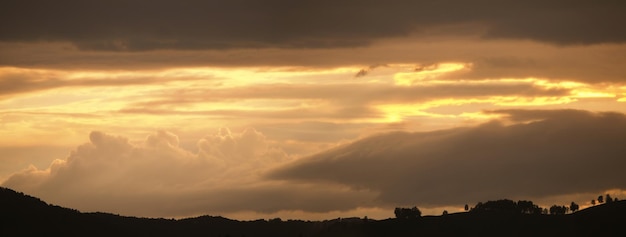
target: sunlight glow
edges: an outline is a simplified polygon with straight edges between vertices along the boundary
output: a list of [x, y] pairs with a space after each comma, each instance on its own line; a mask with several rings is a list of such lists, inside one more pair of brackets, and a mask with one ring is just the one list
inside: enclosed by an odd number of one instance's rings
[[584, 91], [574, 90], [573, 93], [577, 98], [612, 98], [616, 97], [616, 95], [612, 93], [603, 92], [597, 91]]
[[375, 108], [385, 114], [386, 120], [380, 121], [378, 122], [398, 122], [410, 117], [452, 118], [463, 117], [468, 117], [484, 119], [491, 119], [495, 117], [492, 115], [483, 115], [478, 112], [474, 113], [470, 112], [463, 112], [457, 115], [450, 115], [427, 112], [425, 110], [449, 105], [459, 106], [471, 104], [491, 104], [501, 106], [538, 106], [573, 103], [577, 100], [567, 97], [529, 97], [507, 96], [493, 96], [495, 97], [464, 99], [439, 99], [417, 104], [387, 104], [374, 106]]
[[501, 118], [503, 116], [500, 114], [491, 113], [475, 112], [464, 112], [460, 114], [459, 117], [473, 119], [481, 120], [485, 121], [490, 120]]
[[453, 72], [471, 68], [471, 64], [461, 63], [441, 63], [434, 65], [416, 68], [414, 72], [401, 72], [394, 75], [394, 80], [396, 85], [405, 86], [410, 86], [421, 82], [422, 81], [435, 79], [445, 74]]
[[[612, 85], [593, 85], [572, 81], [535, 78], [463, 79], [443, 78], [449, 74], [472, 69], [472, 63], [445, 62], [428, 65], [403, 64], [359, 65], [329, 68], [279, 67], [239, 67], [225, 68], [217, 67], [171, 68], [159, 70], [116, 71], [106, 70], [66, 70], [30, 69], [7, 67], [0, 68], [0, 83], [11, 83], [14, 78], [27, 78], [22, 84], [11, 84], [11, 94], [0, 94], [0, 133], [7, 135], [2, 141], [9, 143], [36, 143], [25, 138], [34, 136], [43, 137], [51, 136], [46, 129], [53, 124], [63, 124], [67, 131], [78, 130], [87, 133], [90, 128], [97, 127], [119, 129], [129, 131], [133, 124], [142, 124], [137, 129], [171, 127], [172, 119], [186, 118], [185, 126], [196, 129], [223, 125], [242, 126], [246, 123], [289, 121], [294, 123], [311, 120], [330, 123], [379, 124], [399, 123], [427, 118], [445, 120], [471, 119], [490, 120], [493, 115], [483, 115], [479, 112], [484, 108], [531, 107], [570, 104], [586, 99], [601, 98], [615, 98], [615, 102], [626, 102], [626, 88]], [[465, 96], [446, 93], [396, 99], [389, 101], [383, 96], [362, 99], [363, 94], [350, 92], [348, 88], [345, 95], [336, 96], [322, 90], [317, 97], [313, 90], [307, 90], [307, 86], [359, 86], [366, 84], [392, 92], [399, 88], [433, 88], [450, 86], [461, 93], [466, 85], [469, 90], [485, 88], [530, 88], [538, 91], [561, 90], [569, 93], [554, 96], [529, 93], [493, 95], [487, 96]], [[301, 97], [297, 94], [273, 95], [269, 88], [267, 93], [255, 93], [255, 86], [287, 85], [296, 84], [311, 94]], [[79, 138], [78, 131], [63, 135], [68, 142]], [[446, 114], [430, 109], [446, 107]], [[359, 114], [354, 114], [347, 108], [358, 108]], [[366, 75], [355, 77], [361, 70], [366, 70]], [[230, 99], [229, 93], [239, 93]]]
[[566, 104], [571, 103], [576, 101], [575, 99], [567, 97], [493, 97], [494, 101], [492, 102], [497, 105], [508, 106], [540, 106], [547, 105]]

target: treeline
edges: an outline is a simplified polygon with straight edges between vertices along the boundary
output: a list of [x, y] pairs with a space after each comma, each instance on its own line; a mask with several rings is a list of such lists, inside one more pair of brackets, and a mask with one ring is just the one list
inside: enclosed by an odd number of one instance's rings
[[597, 203], [601, 204], [605, 202], [606, 200], [606, 203], [611, 203], [615, 201], [619, 201], [619, 199], [617, 197], [613, 198], [608, 194], [607, 193], [605, 197], [602, 195], [598, 196], [597, 199], [596, 199], [592, 199], [591, 202], [592, 205], [596, 205], [596, 200], [597, 200]]
[[473, 208], [469, 212], [503, 212], [525, 214], [542, 214], [561, 215], [565, 214], [569, 212], [574, 212], [579, 210], [579, 205], [573, 201], [569, 206], [554, 205], [549, 208], [543, 208], [535, 204], [531, 201], [524, 200], [520, 200], [516, 202], [508, 199], [503, 199], [501, 200], [493, 201], [489, 201], [484, 203], [480, 202]]
[[[472, 208], [467, 207], [467, 212], [441, 216], [422, 217], [421, 211], [416, 207], [395, 209], [396, 219], [373, 220], [368, 218], [340, 218], [323, 221], [282, 220], [278, 218], [269, 220], [239, 221], [217, 216], [204, 216], [182, 219], [144, 218], [128, 217], [105, 213], [82, 213], [78, 211], [48, 204], [36, 198], [4, 188], [0, 188], [0, 236], [193, 236], [220, 237], [232, 236], [263, 237], [301, 236], [306, 237], [334, 237], [359, 236], [363, 237], [394, 236], [489, 236], [512, 236], [624, 236], [623, 223], [626, 218], [626, 202], [602, 197], [602, 203], [614, 202], [610, 205], [602, 205], [568, 216], [556, 215], [552, 216], [538, 214], [539, 207], [530, 201], [520, 201], [502, 200], [485, 202]], [[497, 214], [475, 214], [492, 211]], [[527, 214], [507, 214], [507, 211]]]
[[[548, 208], [543, 208], [535, 204], [531, 201], [525, 200], [520, 200], [516, 202], [508, 199], [483, 202], [479, 202], [471, 209], [466, 203], [464, 210], [473, 213], [495, 212], [500, 213], [523, 214], [546, 215], [563, 215], [571, 212], [575, 212], [580, 209], [580, 205], [572, 201], [569, 206], [563, 205], [553, 205]], [[398, 219], [415, 219], [421, 217], [421, 212], [418, 207], [407, 208], [397, 207], [394, 211], [395, 217]], [[601, 195], [596, 199], [592, 199], [590, 203], [596, 206], [596, 200], [598, 204], [620, 201], [617, 197], [614, 198], [607, 194], [605, 196]], [[442, 215], [447, 215], [448, 211], [444, 210]]]
[[416, 219], [421, 217], [421, 211], [415, 206], [411, 208], [395, 208], [394, 213], [397, 219]]

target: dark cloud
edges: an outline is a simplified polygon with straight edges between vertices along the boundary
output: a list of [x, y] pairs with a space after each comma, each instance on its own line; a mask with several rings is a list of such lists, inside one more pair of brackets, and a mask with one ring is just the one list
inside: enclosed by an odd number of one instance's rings
[[607, 1], [553, 1], [549, 2], [543, 1], [505, 2], [498, 2], [507, 5], [507, 10], [487, 7], [492, 10], [490, 16], [497, 20], [489, 21], [493, 25], [486, 34], [486, 38], [504, 38], [537, 39], [543, 41], [562, 44], [580, 44], [610, 42], [623, 42], [626, 38], [626, 32], [618, 30], [618, 26], [614, 22], [623, 22], [626, 18], [621, 12], [626, 8], [626, 2], [609, 0]]
[[[626, 64], [626, 57], [622, 48], [616, 45], [605, 47], [607, 48], [596, 47], [598, 50], [596, 54], [604, 59], [593, 59], [589, 58], [584, 55], [582, 48], [569, 48], [572, 50], [567, 50], [563, 48], [547, 49], [549, 48], [536, 48], [537, 52], [543, 52], [543, 55], [523, 52], [517, 51], [509, 55], [483, 55], [472, 60], [473, 64], [472, 70], [456, 76], [462, 78], [471, 79], [514, 77], [521, 78], [526, 77], [549, 78], [553, 80], [571, 80], [582, 81], [587, 83], [610, 82], [623, 82], [626, 75], [626, 71], [620, 65]], [[553, 53], [559, 56], [551, 55]]]
[[[529, 39], [559, 44], [587, 44], [626, 41], [626, 33], [620, 27], [626, 18], [622, 12], [625, 4], [621, 1], [576, 1], [558, 2], [532, 1], [414, 1], [404, 0], [382, 1], [292, 1], [278, 0], [260, 1], [246, 0], [224, 1], [202, 1], [198, 0], [178, 1], [81, 1], [77, 0], [47, 1], [4, 0], [0, 15], [0, 41], [67, 41], [84, 50], [135, 51], [162, 49], [212, 49], [277, 47], [286, 48], [324, 48], [365, 46], [378, 39], [408, 35], [412, 33], [433, 33], [432, 29], [443, 28], [453, 25], [478, 25], [477, 33], [482, 31], [485, 38], [500, 38]], [[444, 33], [459, 34], [458, 30]]]
[[367, 69], [362, 69], [358, 71], [356, 75], [355, 73], [355, 77], [362, 77], [368, 74], [369, 72], [369, 70]]
[[617, 113], [596, 113], [574, 110], [543, 111], [539, 110], [504, 110], [489, 112], [509, 115], [507, 121], [516, 121], [510, 126], [498, 121], [486, 123], [476, 127], [462, 128], [419, 133], [391, 133], [366, 138], [347, 145], [298, 160], [268, 174], [269, 178], [305, 182], [328, 182], [348, 185], [357, 189], [380, 191], [378, 199], [389, 204], [415, 204], [427, 206], [454, 205], [501, 198], [542, 198], [580, 193], [598, 193], [612, 189], [626, 189], [626, 181], [621, 177], [626, 163], [626, 115]]
[[389, 65], [383, 64], [374, 64], [376, 65], [372, 65], [367, 68], [366, 68], [359, 70], [355, 76], [356, 78], [365, 76], [371, 71], [379, 67], [386, 67]]
[[438, 68], [440, 66], [437, 64], [428, 64], [424, 65], [416, 65], [413, 71], [418, 72], [424, 71], [427, 70], [434, 70]]

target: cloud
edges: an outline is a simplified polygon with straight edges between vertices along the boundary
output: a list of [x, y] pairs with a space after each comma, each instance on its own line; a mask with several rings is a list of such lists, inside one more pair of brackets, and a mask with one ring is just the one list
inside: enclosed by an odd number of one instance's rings
[[[289, 122], [298, 122], [312, 120], [327, 122], [336, 122], [350, 120], [366, 123], [388, 121], [389, 116], [409, 117], [418, 114], [419, 110], [451, 103], [461, 104], [478, 103], [503, 104], [507, 103], [511, 104], [520, 103], [533, 104], [535, 99], [550, 98], [571, 101], [569, 88], [547, 88], [535, 85], [530, 81], [509, 82], [496, 80], [479, 83], [464, 82], [454, 83], [433, 83], [426, 81], [410, 86], [397, 86], [386, 83], [361, 84], [349, 83], [322, 85], [277, 84], [235, 87], [222, 89], [207, 88], [187, 89], [158, 92], [143, 101], [131, 103], [115, 112], [121, 116], [136, 115], [155, 115], [208, 116], [214, 119], [238, 120], [252, 118], [258, 123]], [[215, 110], [208, 106], [201, 106], [208, 101], [215, 103], [234, 103], [232, 109], [222, 105]], [[239, 106], [235, 103], [254, 104], [257, 106]], [[351, 88], [350, 93], [345, 93], [345, 88]], [[183, 106], [193, 108], [187, 110]]]
[[11, 174], [16, 171], [32, 165], [36, 167], [46, 167], [50, 165], [51, 161], [55, 158], [66, 157], [69, 148], [61, 146], [54, 146], [49, 144], [47, 145], [41, 145], [19, 146], [18, 145], [10, 146], [4, 145], [0, 147], [0, 154], [4, 154], [0, 158], [2, 165], [0, 168], [0, 180], [5, 180]]
[[151, 216], [183, 216], [227, 213], [241, 211], [272, 212], [283, 210], [301, 210], [312, 212], [352, 209], [374, 196], [365, 191], [351, 191], [342, 185], [316, 185], [298, 184], [286, 185], [282, 182], [260, 180], [259, 175], [265, 170], [290, 159], [282, 149], [272, 146], [264, 135], [252, 128], [235, 134], [227, 129], [221, 129], [218, 133], [206, 136], [198, 141], [197, 154], [179, 148], [179, 138], [172, 133], [160, 131], [150, 135], [142, 142], [131, 142], [127, 138], [95, 131], [90, 133], [89, 142], [78, 147], [65, 159], [57, 159], [46, 169], [38, 169], [32, 166], [9, 177], [2, 185], [37, 196], [49, 202], [86, 211], [108, 211], [130, 215]]
[[416, 65], [413, 71], [417, 72], [428, 71], [435, 70], [440, 66], [437, 64], [427, 64], [423, 65]]
[[301, 1], [294, 3], [277, 0], [259, 2], [247, 0], [226, 2], [218, 1], [187, 1], [174, 3], [170, 1], [148, 1], [87, 3], [73, 0], [64, 0], [51, 3], [44, 1], [31, 2], [8, 1], [0, 11], [0, 41], [68, 41], [85, 50], [122, 51], [138, 51], [164, 49], [221, 49], [244, 48], [329, 48], [366, 46], [379, 39], [405, 36], [411, 33], [424, 34], [435, 32], [458, 34], [458, 29], [447, 33], [445, 29], [451, 25], [476, 26], [474, 30], [486, 38], [530, 39], [557, 44], [586, 44], [616, 42], [624, 42], [626, 35], [620, 27], [625, 18], [620, 11], [625, 5], [618, 1], [593, 2], [583, 1], [569, 1], [566, 5], [533, 1], [518, 2], [514, 1], [451, 1], [427, 3], [403, 0], [389, 1], [365, 1], [337, 3], [333, 1]]
[[[585, 197], [580, 194], [626, 189], [620, 170], [625, 165], [626, 115], [616, 113], [596, 113], [574, 110], [495, 110], [485, 112], [505, 115], [501, 121], [493, 121], [478, 126], [417, 133], [399, 132], [375, 135], [307, 157], [294, 159], [277, 144], [255, 129], [234, 132], [224, 129], [199, 139], [194, 152], [180, 148], [181, 139], [169, 132], [158, 131], [139, 141], [95, 131], [89, 134], [89, 142], [79, 146], [66, 158], [56, 160], [46, 169], [30, 167], [9, 177], [2, 185], [40, 197], [48, 202], [85, 211], [104, 211], [128, 215], [160, 217], [175, 217], [207, 214], [226, 215], [243, 212], [270, 213], [292, 212], [317, 213], [347, 212], [365, 208], [390, 208], [401, 205], [418, 205], [425, 208], [457, 205], [500, 198], [552, 200], [556, 197]], [[319, 124], [322, 128], [335, 125]]]
[[28, 75], [28, 73], [12, 72], [0, 74], [0, 98], [12, 95], [13, 94], [47, 89], [59, 87], [63, 86], [64, 82], [53, 76], [55, 75], [42, 75], [39, 73], [29, 73], [32, 75]]
[[[449, 74], [448, 78], [465, 80], [473, 79], [522, 78], [533, 77], [554, 80], [580, 81], [588, 83], [623, 82], [626, 74], [626, 68], [622, 66], [626, 63], [626, 44], [613, 44], [581, 45], [562, 47], [529, 41], [516, 40], [512, 41], [503, 40], [489, 41], [473, 38], [449, 38], [423, 39], [416, 36], [400, 40], [386, 40], [366, 48], [314, 49], [240, 49], [236, 50], [160, 51], [153, 51], [126, 53], [116, 53], [96, 51], [81, 51], [74, 49], [66, 43], [0, 43], [0, 65], [12, 67], [68, 69], [72, 71], [95, 70], [109, 74], [114, 74], [120, 70], [142, 73], [145, 69], [186, 68], [206, 69], [207, 64], [213, 67], [293, 67], [305, 70], [315, 70], [360, 65], [374, 65], [378, 63], [423, 65], [427, 71], [429, 66], [449, 62], [459, 62], [472, 64], [471, 70], [465, 70], [461, 73]], [[357, 72], [345, 73], [345, 78], [351, 79]], [[377, 76], [387, 71], [381, 69]]]
[[[154, 100], [135, 104], [139, 107], [147, 106], [151, 108], [157, 106], [174, 104], [174, 105], [198, 103], [208, 101], [249, 100], [259, 99], [286, 100], [325, 100], [332, 101], [337, 105], [344, 105], [348, 107], [352, 105], [360, 106], [372, 103], [403, 103], [420, 102], [445, 98], [470, 98], [494, 96], [510, 96], [508, 95], [533, 97], [550, 96], [569, 96], [570, 90], [563, 88], [546, 88], [529, 81], [508, 82], [504, 81], [493, 80], [474, 84], [470, 81], [461, 81], [454, 83], [434, 83], [427, 81], [421, 81], [409, 86], [398, 86], [381, 83], [364, 84], [350, 83], [322, 84], [318, 85], [300, 84], [280, 84], [256, 85], [219, 89], [209, 88], [187, 89], [168, 91], [159, 91], [153, 95]], [[351, 88], [351, 93], [345, 93], [345, 88]]]
[[366, 68], [359, 70], [355, 76], [355, 78], [366, 76], [368, 73], [375, 69], [379, 67], [386, 67], [389, 65], [383, 64], [374, 64], [376, 65], [372, 65], [367, 68]]
[[626, 182], [621, 177], [622, 169], [626, 164], [626, 115], [618, 113], [597, 113], [575, 110], [502, 110], [488, 112], [508, 115], [506, 120], [489, 122], [479, 126], [417, 133], [398, 132], [373, 136], [287, 164], [269, 173], [268, 177], [279, 180], [294, 181], [309, 183], [331, 183], [347, 185], [353, 188], [379, 192], [378, 200], [387, 204], [431, 206], [457, 205], [501, 198], [523, 198], [534, 199], [582, 193], [599, 193], [612, 189], [626, 189]]
[[[168, 70], [157, 72], [111, 72], [105, 73], [83, 72], [84, 76], [79, 72], [55, 70], [25, 69], [19, 68], [0, 68], [0, 99], [18, 94], [48, 90], [57, 88], [78, 87], [118, 87], [138, 85], [144, 85], [159, 84], [174, 81], [183, 81], [198, 80], [198, 76], [184, 75], [184, 73], [168, 73]], [[212, 77], [204, 74], [202, 79], [205, 80]]]

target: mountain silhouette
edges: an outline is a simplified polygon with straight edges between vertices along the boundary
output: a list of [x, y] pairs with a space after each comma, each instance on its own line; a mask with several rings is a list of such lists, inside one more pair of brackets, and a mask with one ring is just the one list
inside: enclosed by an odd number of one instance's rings
[[61, 236], [213, 236], [217, 237], [262, 236], [386, 236], [604, 236], [625, 236], [626, 231], [623, 227], [626, 216], [626, 201], [617, 201], [595, 206], [565, 215], [524, 214], [511, 212], [491, 211], [452, 213], [440, 216], [428, 216], [413, 218], [377, 220], [354, 218], [341, 218], [323, 221], [283, 220], [279, 219], [248, 221], [239, 221], [217, 216], [203, 216], [182, 219], [146, 218], [131, 217], [99, 212], [93, 213], [84, 213], [71, 209], [48, 204], [37, 198], [5, 188], [0, 188], [0, 236], [42, 236], [46, 235]]

